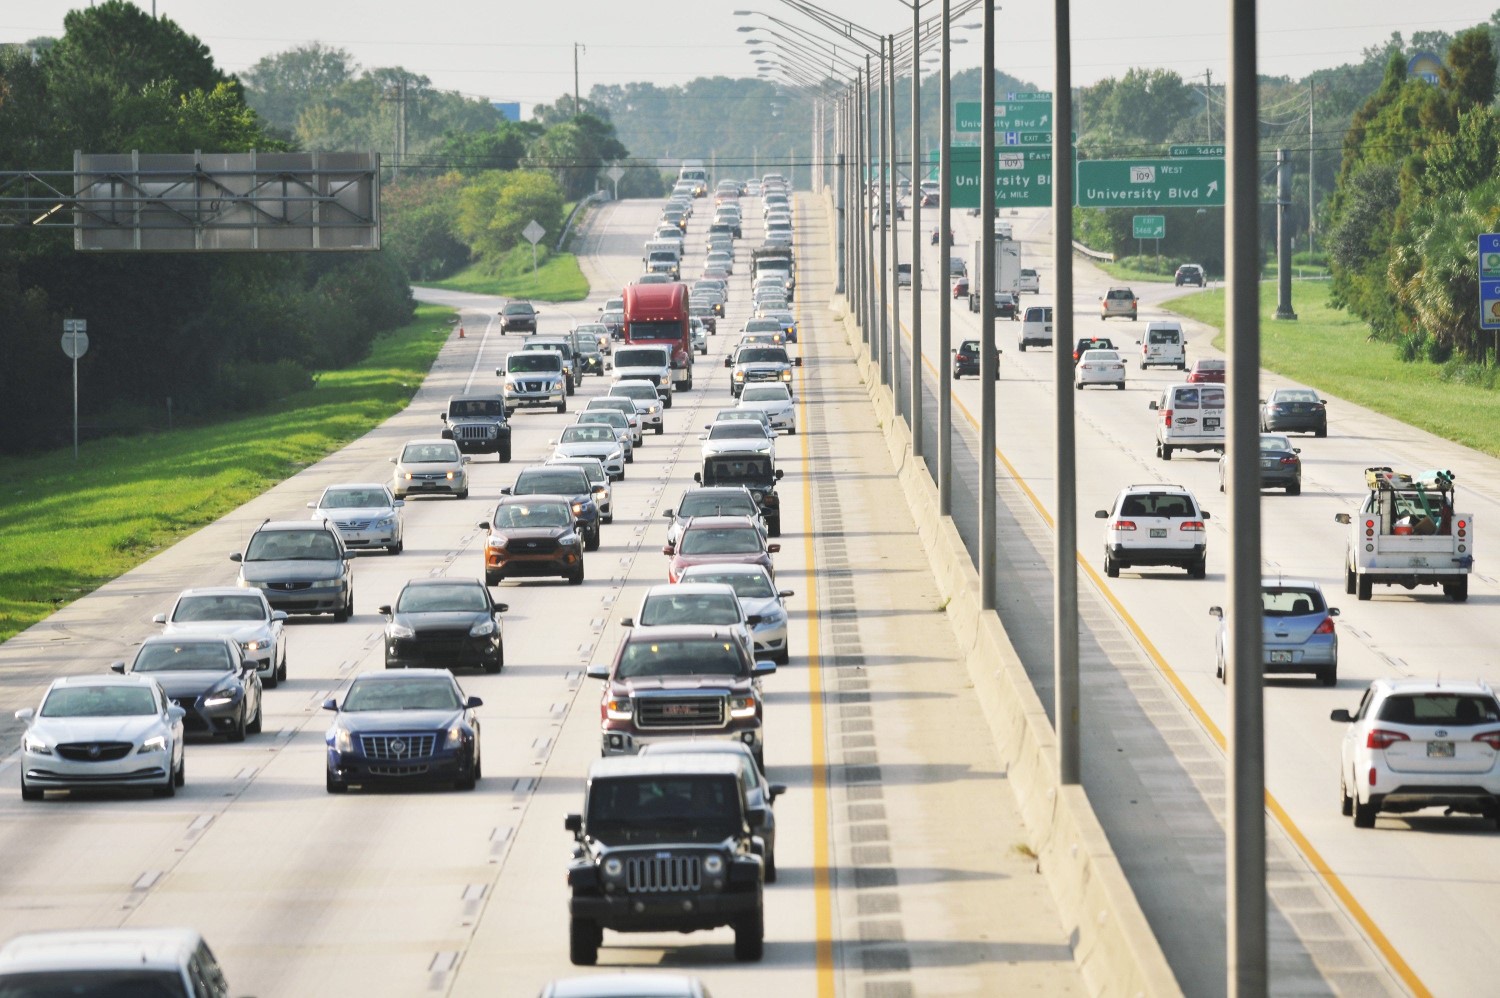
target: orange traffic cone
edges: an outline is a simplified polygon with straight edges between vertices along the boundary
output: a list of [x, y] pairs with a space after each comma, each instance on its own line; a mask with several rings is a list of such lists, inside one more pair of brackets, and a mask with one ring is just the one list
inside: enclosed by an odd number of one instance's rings
[[465, 332], [463, 326], [460, 326], [458, 332], [458, 339], [465, 339]]

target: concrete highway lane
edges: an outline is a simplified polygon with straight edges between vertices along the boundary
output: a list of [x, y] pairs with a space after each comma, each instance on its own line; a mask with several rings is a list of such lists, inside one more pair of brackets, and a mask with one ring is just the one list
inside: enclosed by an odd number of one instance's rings
[[[565, 814], [581, 807], [584, 774], [598, 754], [598, 684], [582, 676], [589, 662], [607, 662], [644, 586], [665, 580], [663, 513], [692, 482], [703, 424], [731, 402], [723, 357], [749, 310], [744, 262], [760, 228], [752, 210], [728, 316], [658, 436], [649, 434], [614, 491], [616, 511], [579, 587], [552, 580], [507, 581], [491, 589], [505, 613], [506, 668], [500, 675], [460, 672], [463, 690], [481, 698], [483, 777], [477, 790], [371, 790], [334, 797], [323, 790], [325, 699], [340, 697], [353, 675], [382, 667], [382, 605], [410, 578], [480, 576], [483, 533], [477, 526], [521, 467], [545, 459], [557, 434], [608, 379], [585, 378], [564, 414], [517, 411], [512, 463], [475, 456], [470, 499], [410, 498], [404, 554], [358, 556], [354, 618], [295, 618], [289, 622], [288, 680], [266, 694], [265, 731], [242, 744], [190, 742], [186, 786], [170, 801], [126, 794], [19, 800], [14, 756], [0, 758], [0, 940], [29, 929], [186, 924], [202, 931], [224, 963], [237, 994], [532, 995], [550, 978], [626, 968], [671, 968], [701, 975], [717, 995], [860, 995], [882, 987], [925, 993], [1084, 992], [1048, 888], [1026, 856], [1027, 837], [995, 759], [909, 518], [846, 346], [824, 310], [831, 288], [821, 225], [799, 225], [802, 433], [777, 440], [785, 514], [777, 581], [792, 590], [791, 664], [766, 680], [768, 774], [791, 788], [777, 803], [779, 882], [766, 888], [767, 956], [758, 964], [734, 963], [729, 929], [686, 935], [605, 935], [598, 971], [568, 965]], [[465, 339], [452, 339], [409, 408], [369, 434], [0, 648], [0, 737], [14, 747], [20, 731], [10, 712], [35, 703], [52, 675], [100, 672], [154, 629], [148, 620], [188, 585], [233, 584], [229, 557], [263, 518], [305, 518], [305, 503], [331, 482], [387, 479], [390, 458], [405, 440], [439, 433], [438, 415], [450, 394], [498, 389], [493, 370], [522, 337], [499, 335], [495, 299], [424, 290], [422, 296], [461, 308]], [[589, 302], [542, 306], [541, 333], [568, 329], [639, 273], [640, 246], [660, 209], [655, 201], [604, 206], [584, 237], [583, 264], [594, 288]], [[695, 268], [703, 253], [701, 217], [690, 228], [688, 259]]]

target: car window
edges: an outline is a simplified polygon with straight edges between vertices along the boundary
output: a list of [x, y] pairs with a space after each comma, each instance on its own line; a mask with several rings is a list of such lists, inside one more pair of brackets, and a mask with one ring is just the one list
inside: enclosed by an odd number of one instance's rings
[[221, 642], [196, 642], [180, 643], [154, 642], [142, 646], [131, 666], [131, 672], [189, 671], [194, 672], [229, 672], [237, 669], [238, 663], [229, 653], [228, 648]]
[[1381, 704], [1378, 715], [1379, 720], [1397, 724], [1467, 726], [1490, 723], [1500, 721], [1500, 706], [1492, 696], [1473, 694], [1432, 692], [1423, 694], [1390, 696]]
[[432, 585], [409, 586], [400, 593], [396, 607], [397, 612], [480, 612], [488, 608], [485, 592], [481, 587], [470, 584]]
[[1293, 449], [1289, 439], [1284, 436], [1276, 436], [1264, 435], [1260, 437], [1260, 450], [1265, 451], [1290, 451]]
[[744, 554], [755, 553], [763, 551], [759, 531], [749, 527], [706, 527], [686, 530], [679, 544], [679, 552], [686, 555], [723, 554]]
[[528, 316], [532, 315], [535, 311], [530, 304], [515, 303], [504, 305], [503, 312], [505, 315]]
[[1123, 517], [1146, 517], [1187, 518], [1196, 516], [1196, 507], [1188, 496], [1177, 494], [1136, 494], [1127, 496], [1122, 500], [1119, 515]]
[[367, 680], [354, 682], [340, 710], [346, 712], [359, 712], [393, 710], [457, 710], [463, 706], [452, 682], [440, 679]]
[[589, 790], [587, 809], [587, 829], [590, 836], [607, 843], [673, 842], [718, 842], [735, 834], [742, 820], [736, 782], [731, 779], [696, 776], [675, 777], [654, 775], [595, 780]]
[[456, 444], [432, 442], [434, 443], [410, 444], [403, 448], [400, 460], [404, 463], [431, 463], [454, 462], [459, 460], [460, 455]]
[[747, 420], [741, 419], [726, 424], [716, 424], [709, 430], [708, 439], [745, 438], [765, 439], [763, 425], [757, 420]]
[[758, 573], [725, 573], [719, 574], [691, 571], [683, 576], [683, 581], [727, 584], [733, 587], [738, 597], [762, 599], [775, 596], [776, 592], [765, 575]]
[[679, 517], [688, 516], [721, 515], [752, 515], [756, 513], [753, 501], [749, 496], [740, 493], [727, 495], [705, 494], [690, 494], [683, 497], [676, 512]]
[[1284, 389], [1273, 392], [1271, 402], [1303, 402], [1314, 403], [1321, 400], [1315, 391], [1303, 389]]
[[773, 363], [777, 362], [784, 363], [789, 363], [788, 355], [784, 349], [771, 347], [749, 347], [740, 351], [736, 359], [738, 363], [753, 363], [760, 362]]
[[266, 619], [266, 605], [259, 595], [198, 595], [181, 597], [175, 607], [171, 618], [172, 622], [227, 621], [261, 621]]
[[1198, 409], [1200, 404], [1200, 390], [1196, 388], [1183, 388], [1175, 391], [1169, 403], [1168, 408], [1184, 410]]
[[551, 528], [569, 526], [572, 522], [571, 509], [561, 503], [538, 503], [532, 504], [508, 503], [498, 507], [492, 522], [500, 529], [533, 528]]
[[560, 370], [562, 357], [550, 349], [545, 351], [521, 351], [508, 355], [506, 362], [506, 368], [508, 372], [531, 373], [555, 372]]
[[617, 385], [612, 388], [611, 392], [631, 399], [653, 401], [657, 399], [656, 387], [649, 385]]
[[739, 623], [742, 619], [742, 612], [736, 595], [723, 593], [700, 593], [692, 595], [671, 594], [648, 597], [643, 604], [638, 623], [645, 626], [656, 626], [678, 624], [706, 624], [729, 625]]
[[687, 639], [672, 641], [630, 641], [622, 651], [616, 673], [619, 678], [631, 678], [640, 676], [745, 675], [747, 670], [735, 644], [729, 640], [711, 639]]
[[48, 694], [39, 714], [44, 717], [105, 717], [154, 715], [159, 712], [156, 700], [151, 689], [140, 686], [99, 685], [95, 686], [71, 686], [55, 688]]
[[770, 386], [747, 386], [742, 392], [741, 401], [790, 401], [790, 391], [783, 385], [772, 385]]
[[616, 437], [611, 427], [600, 427], [584, 424], [586, 425], [576, 425], [565, 428], [559, 440], [564, 443], [577, 442], [613, 442]]
[[589, 491], [586, 477], [580, 469], [555, 468], [553, 469], [525, 472], [519, 476], [513, 490], [515, 495], [538, 494], [557, 494], [564, 495]]
[[1205, 386], [1200, 389], [1200, 397], [1203, 409], [1223, 409], [1225, 405], [1225, 388], [1217, 386]]
[[1324, 612], [1326, 608], [1321, 593], [1315, 589], [1278, 587], [1262, 589], [1263, 613], [1266, 617], [1293, 616]]
[[337, 545], [330, 534], [322, 530], [263, 530], [256, 533], [251, 539], [243, 559], [247, 561], [300, 560], [331, 560], [339, 557]]
[[[318, 508], [331, 509], [367, 508], [386, 506], [390, 505], [390, 499], [383, 489], [329, 489], [324, 493]], [[471, 413], [472, 416], [480, 413]]]
[[1168, 329], [1151, 329], [1148, 333], [1148, 342], [1152, 344], [1159, 344], [1176, 343], [1179, 339], [1179, 335], [1176, 330]]

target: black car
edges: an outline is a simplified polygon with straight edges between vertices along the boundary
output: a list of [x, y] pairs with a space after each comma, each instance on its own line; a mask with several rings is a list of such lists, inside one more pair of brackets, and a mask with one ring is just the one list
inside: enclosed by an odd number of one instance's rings
[[1309, 432], [1318, 437], [1327, 437], [1327, 418], [1326, 403], [1311, 389], [1284, 388], [1275, 390], [1261, 402], [1260, 425], [1262, 432]]
[[326, 788], [329, 793], [345, 793], [351, 785], [369, 786], [375, 784], [452, 783], [457, 790], [472, 790], [482, 775], [480, 722], [474, 710], [482, 705], [481, 698], [466, 696], [451, 673], [441, 670], [414, 670], [398, 672], [366, 673], [355, 678], [341, 704], [332, 697], [322, 707], [337, 714], [327, 734]]
[[582, 468], [566, 465], [533, 465], [522, 470], [513, 486], [501, 489], [502, 494], [518, 496], [535, 495], [562, 496], [570, 498], [577, 531], [583, 538], [586, 551], [598, 550], [601, 538], [601, 515], [593, 493], [593, 488]]
[[441, 435], [444, 439], [453, 439], [458, 445], [461, 453], [496, 453], [500, 462], [509, 462], [511, 458], [511, 426], [507, 420], [504, 400], [501, 395], [465, 395], [450, 397], [446, 410], [440, 415], [445, 425]]
[[528, 332], [535, 333], [537, 329], [537, 317], [539, 313], [530, 302], [510, 302], [504, 306], [500, 312], [500, 331], [502, 335], [511, 332]]
[[701, 486], [741, 486], [748, 489], [758, 506], [770, 537], [779, 536], [781, 531], [779, 497], [775, 491], [776, 484], [783, 476], [783, 471], [774, 467], [774, 459], [763, 453], [746, 452], [742, 453], [722, 453], [709, 456], [703, 460], [702, 471], [694, 473], [693, 480]]
[[387, 669], [419, 667], [452, 668], [465, 667], [481, 668], [488, 673], [499, 673], [505, 664], [501, 615], [509, 606], [493, 602], [488, 589], [480, 581], [442, 577], [410, 580], [401, 591], [394, 606], [382, 605], [378, 611], [387, 618], [384, 639], [385, 665]]
[[773, 807], [775, 799], [786, 792], [786, 785], [770, 783], [756, 761], [754, 753], [742, 742], [725, 739], [688, 741], [668, 739], [643, 746], [640, 754], [651, 756], [667, 754], [701, 754], [729, 756], [739, 761], [742, 783], [746, 791], [745, 802], [747, 814], [756, 815], [758, 819], [751, 824], [752, 833], [761, 838], [764, 844], [764, 873], [766, 883], [777, 881], [775, 853], [776, 839], [776, 823]]
[[289, 613], [332, 614], [336, 622], [346, 622], [353, 612], [354, 599], [351, 555], [332, 521], [277, 521], [265, 520], [253, 533], [244, 551], [231, 554], [230, 560], [240, 563], [240, 585], [261, 589], [273, 609]]
[[[1262, 433], [1259, 438], [1260, 484], [1262, 489], [1273, 488], [1284, 488], [1287, 495], [1299, 495], [1301, 490], [1301, 472], [1300, 449], [1293, 447], [1288, 437], [1275, 433]], [[1218, 464], [1220, 493], [1226, 491], [1227, 471], [1227, 453], [1220, 456]]]
[[159, 683], [171, 702], [184, 709], [183, 727], [186, 734], [224, 735], [232, 742], [244, 741], [247, 733], [258, 734], [262, 729], [262, 687], [253, 662], [244, 662], [238, 643], [228, 637], [159, 635], [145, 639], [129, 665], [122, 661], [111, 664], [113, 672], [148, 675]]
[[[980, 376], [981, 348], [979, 340], [965, 340], [953, 351], [952, 366], [952, 377], [956, 380], [966, 375]], [[996, 348], [995, 381], [1000, 379], [999, 357], [1002, 351]]]
[[1201, 266], [1194, 264], [1183, 264], [1178, 267], [1175, 273], [1174, 282], [1175, 286], [1181, 286], [1190, 284], [1199, 287], [1204, 287], [1206, 283], [1206, 274]]

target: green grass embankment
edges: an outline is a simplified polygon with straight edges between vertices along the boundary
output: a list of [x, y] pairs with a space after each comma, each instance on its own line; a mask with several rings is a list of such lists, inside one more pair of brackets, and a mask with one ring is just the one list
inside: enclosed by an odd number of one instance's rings
[[476, 263], [443, 280], [425, 283], [429, 286], [472, 293], [549, 302], [576, 301], [588, 297], [589, 285], [578, 265], [576, 257], [570, 253], [553, 253], [542, 246], [537, 248], [538, 267], [533, 274], [531, 246], [517, 246], [506, 254], [498, 267], [491, 267], [487, 262]]

